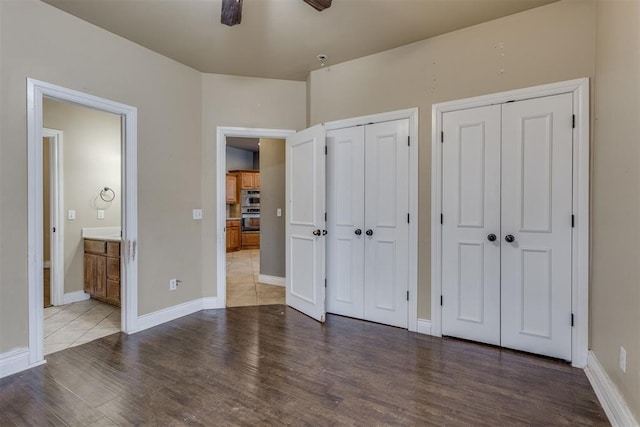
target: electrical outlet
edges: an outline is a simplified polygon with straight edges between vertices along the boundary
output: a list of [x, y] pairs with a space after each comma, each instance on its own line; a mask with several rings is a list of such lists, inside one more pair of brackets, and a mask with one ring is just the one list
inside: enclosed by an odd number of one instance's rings
[[97, 212], [97, 219], [104, 219], [105, 217], [105, 211], [101, 209], [98, 209]]
[[76, 211], [74, 210], [68, 210], [68, 217], [67, 215], [68, 220], [75, 220], [76, 218]]
[[202, 209], [193, 209], [192, 214], [193, 219], [196, 220], [200, 220], [203, 218], [203, 214]]
[[178, 280], [176, 279], [170, 279], [169, 283], [169, 287], [170, 291], [173, 291], [177, 289]]
[[277, 208], [277, 212], [276, 213], [277, 217], [281, 217], [282, 216], [282, 212], [281, 208]]
[[619, 355], [619, 366], [622, 371], [626, 373], [626, 350], [621, 345]]

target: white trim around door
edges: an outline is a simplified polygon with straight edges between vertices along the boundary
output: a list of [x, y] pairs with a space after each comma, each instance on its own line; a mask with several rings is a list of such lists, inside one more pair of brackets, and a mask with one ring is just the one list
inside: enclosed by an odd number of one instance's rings
[[218, 307], [222, 308], [226, 307], [226, 137], [286, 139], [288, 135], [294, 134], [295, 130], [230, 127], [218, 126], [216, 133], [216, 177], [217, 207], [217, 299]]
[[445, 112], [542, 97], [567, 93], [573, 93], [573, 109], [575, 116], [575, 127], [573, 131], [573, 210], [575, 217], [575, 230], [572, 236], [572, 310], [574, 317], [574, 326], [572, 330], [572, 366], [584, 368], [587, 364], [588, 344], [589, 238], [589, 78], [582, 78], [573, 80], [436, 104], [432, 108], [432, 134], [431, 231], [431, 318], [432, 334], [436, 336], [442, 336], [441, 309], [440, 301], [442, 285], [442, 231], [440, 220], [442, 209], [442, 148], [441, 144], [442, 116]]
[[136, 332], [138, 319], [137, 266], [136, 248], [137, 240], [137, 108], [48, 83], [29, 78], [26, 83], [27, 95], [28, 209], [28, 269], [29, 367], [44, 363], [43, 294], [42, 290], [43, 270], [42, 200], [43, 194], [42, 166], [43, 110], [43, 98], [47, 97], [84, 106], [119, 115], [123, 118], [123, 138], [122, 175], [123, 187], [122, 246], [123, 250], [122, 275], [122, 330], [127, 333]]
[[43, 137], [49, 138], [50, 144], [50, 224], [55, 230], [51, 235], [51, 245], [50, 249], [51, 259], [50, 271], [51, 303], [55, 306], [64, 304], [65, 297], [64, 292], [64, 225], [63, 204], [64, 196], [63, 153], [63, 132], [58, 130], [43, 128]]

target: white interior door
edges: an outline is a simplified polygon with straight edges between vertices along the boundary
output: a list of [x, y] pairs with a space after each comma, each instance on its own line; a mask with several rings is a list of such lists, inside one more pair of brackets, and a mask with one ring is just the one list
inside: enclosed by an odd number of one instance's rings
[[496, 345], [500, 344], [500, 137], [501, 106], [497, 105], [456, 111], [443, 114], [444, 141], [442, 155], [443, 162], [442, 189], [442, 335], [454, 336]]
[[364, 299], [364, 319], [395, 326], [407, 328], [408, 304], [407, 298], [408, 282], [408, 222], [409, 204], [408, 195], [409, 145], [409, 120], [398, 120], [367, 125], [365, 131], [365, 221], [364, 238], [365, 242]]
[[325, 320], [325, 202], [325, 129], [321, 124], [286, 137], [286, 194], [289, 205], [286, 214], [287, 229], [286, 234], [286, 304], [321, 322]]
[[554, 96], [504, 104], [502, 127], [503, 140], [502, 149], [502, 320], [501, 334], [503, 346], [564, 359], [571, 360], [571, 325], [572, 149], [572, 94], [563, 94]]
[[334, 130], [327, 132], [327, 227], [328, 231], [327, 248], [327, 312], [362, 319], [364, 315], [364, 274], [365, 262], [364, 257], [365, 227], [364, 211], [365, 149], [364, 142], [365, 126]]

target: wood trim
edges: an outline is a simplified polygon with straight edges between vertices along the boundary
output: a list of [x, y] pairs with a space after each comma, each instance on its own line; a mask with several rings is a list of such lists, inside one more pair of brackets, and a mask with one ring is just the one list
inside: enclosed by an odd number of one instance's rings
[[138, 328], [133, 334], [185, 316], [205, 309], [219, 308], [217, 298], [210, 298], [200, 298], [180, 304], [169, 307], [147, 314], [143, 315], [138, 318]]
[[442, 154], [440, 138], [442, 130], [442, 115], [446, 112], [514, 101], [529, 99], [566, 93], [574, 93], [574, 110], [577, 124], [574, 130], [574, 151], [573, 155], [574, 175], [573, 200], [577, 224], [572, 237], [572, 261], [573, 265], [572, 286], [572, 310], [574, 315], [575, 325], [572, 331], [572, 366], [582, 368], [587, 364], [589, 314], [588, 310], [589, 274], [589, 104], [589, 78], [582, 78], [573, 80], [486, 95], [432, 105], [432, 139], [431, 144], [432, 156], [431, 205], [431, 311], [433, 336], [441, 336], [441, 309], [440, 305], [442, 260], [441, 255], [442, 239], [440, 217], [442, 210], [442, 172], [441, 168]]
[[590, 382], [599, 401], [612, 425], [622, 427], [639, 425], [629, 408], [624, 398], [601, 365], [594, 352], [589, 350], [587, 360], [587, 365], [584, 370], [586, 375]]
[[45, 359], [32, 365], [29, 361], [30, 357], [30, 351], [28, 347], [20, 347], [1, 354], [0, 355], [0, 378], [2, 378], [40, 365], [46, 363]]
[[425, 319], [418, 319], [417, 322], [417, 331], [415, 331], [422, 334], [431, 335], [432, 335], [432, 325], [431, 320]]
[[80, 291], [75, 291], [66, 293], [63, 295], [62, 304], [64, 305], [82, 301], [90, 299], [90, 295], [89, 294], [84, 292], [84, 290], [78, 290]]

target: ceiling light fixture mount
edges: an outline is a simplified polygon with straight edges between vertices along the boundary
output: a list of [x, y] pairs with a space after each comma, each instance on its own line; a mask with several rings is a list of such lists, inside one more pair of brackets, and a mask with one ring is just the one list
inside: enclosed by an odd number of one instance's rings
[[325, 65], [325, 63], [328, 58], [329, 57], [325, 54], [318, 54], [317, 57], [318, 61], [319, 61], [321, 66], [324, 67]]

